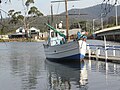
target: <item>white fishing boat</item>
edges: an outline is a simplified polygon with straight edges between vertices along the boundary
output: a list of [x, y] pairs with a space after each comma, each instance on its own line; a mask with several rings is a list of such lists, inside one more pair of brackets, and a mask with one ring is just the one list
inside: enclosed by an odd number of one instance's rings
[[[67, 9], [66, 10], [66, 29], [62, 29], [61, 27], [61, 23], [59, 26], [60, 26], [60, 29], [56, 28], [56, 29], [48, 24], [46, 24], [50, 29], [49, 34], [49, 38], [47, 44], [44, 44], [44, 49], [46, 57], [46, 59], [56, 61], [61, 61], [65, 60], [63, 61], [67, 60], [70, 61], [75, 60], [73, 61], [78, 60], [80, 60], [84, 58], [86, 53], [86, 43], [85, 39], [87, 39], [83, 37], [83, 41], [82, 39], [74, 40], [70, 41], [69, 38], [68, 23], [68, 18]], [[65, 0], [66, 5], [67, 4], [67, 0]], [[67, 6], [65, 7], [67, 8]]]

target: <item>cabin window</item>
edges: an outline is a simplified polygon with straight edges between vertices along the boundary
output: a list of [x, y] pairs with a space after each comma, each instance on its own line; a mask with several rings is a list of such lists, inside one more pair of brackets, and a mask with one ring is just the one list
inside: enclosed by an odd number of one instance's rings
[[54, 32], [51, 32], [51, 37], [54, 37]]
[[56, 31], [55, 35], [57, 38], [58, 35]]

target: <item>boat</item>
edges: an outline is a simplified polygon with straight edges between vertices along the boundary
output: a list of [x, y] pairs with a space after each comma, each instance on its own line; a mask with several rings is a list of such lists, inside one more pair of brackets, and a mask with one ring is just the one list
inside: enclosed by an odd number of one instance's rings
[[[66, 29], [62, 29], [61, 27], [61, 23], [59, 24], [59, 28], [55, 28], [51, 26], [52, 25], [46, 23], [46, 24], [49, 28], [50, 29], [49, 32], [49, 36], [48, 40], [46, 44], [44, 44], [44, 49], [46, 57], [46, 59], [53, 61], [78, 61], [82, 60], [85, 56], [86, 52], [86, 48], [87, 44], [85, 40], [87, 38], [82, 35], [81, 36], [79, 39], [74, 40], [70, 41], [72, 40], [69, 40], [68, 22], [68, 13], [66, 8]], [[68, 3], [67, 2], [67, 0], [65, 0], [65, 3]], [[67, 5], [67, 4], [64, 4], [66, 5]], [[66, 7], [67, 9], [67, 6]]]

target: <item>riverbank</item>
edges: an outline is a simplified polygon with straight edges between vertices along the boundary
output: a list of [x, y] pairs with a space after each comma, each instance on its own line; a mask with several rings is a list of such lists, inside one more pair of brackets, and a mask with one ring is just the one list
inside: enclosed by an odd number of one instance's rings
[[42, 40], [38, 39], [36, 40], [28, 38], [29, 39], [24, 38], [20, 39], [19, 37], [19, 39], [16, 38], [12, 39], [0, 39], [0, 42], [42, 42], [46, 40]]

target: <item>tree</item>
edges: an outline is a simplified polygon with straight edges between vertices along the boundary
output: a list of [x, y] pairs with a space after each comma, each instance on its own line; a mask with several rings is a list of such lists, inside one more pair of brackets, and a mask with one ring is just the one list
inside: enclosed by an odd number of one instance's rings
[[29, 7], [30, 4], [35, 2], [33, 1], [35, 0], [27, 0], [25, 3], [26, 7]]
[[28, 13], [29, 15], [36, 16], [36, 15], [39, 16], [43, 16], [43, 14], [34, 6], [32, 7], [31, 7]]
[[[20, 11], [15, 12], [14, 10], [10, 10], [8, 13], [10, 14], [7, 14], [11, 17], [11, 21], [10, 22], [15, 24], [19, 22], [20, 21], [23, 23], [25, 31], [26, 31], [26, 36], [28, 36], [28, 33], [29, 25], [31, 22], [32, 24], [34, 20], [30, 22], [29, 21], [28, 23], [28, 18], [26, 17], [30, 17], [27, 15], [30, 15], [32, 17], [43, 16], [43, 14], [39, 11], [37, 7], [33, 6], [31, 8], [30, 5], [30, 4], [34, 4], [34, 0], [26, 0], [26, 2], [23, 1], [25, 0], [22, 0], [24, 9], [25, 9], [25, 13], [24, 11], [25, 15], [24, 16], [20, 13], [22, 12]], [[29, 6], [30, 8], [29, 10]]]
[[9, 15], [11, 19], [10, 22], [11, 23], [17, 24], [19, 21], [23, 22], [24, 17], [25, 16], [21, 15], [21, 11], [19, 11], [15, 12], [14, 10], [10, 10], [9, 12], [8, 10], [8, 15]]
[[86, 31], [86, 22], [88, 21], [81, 21], [79, 22], [81, 29]]

